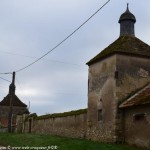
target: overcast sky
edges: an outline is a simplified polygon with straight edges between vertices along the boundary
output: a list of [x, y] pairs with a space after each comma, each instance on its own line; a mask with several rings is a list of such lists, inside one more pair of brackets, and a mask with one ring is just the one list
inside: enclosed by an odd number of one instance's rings
[[[87, 62], [115, 40], [119, 37], [119, 26], [118, 21], [120, 16], [126, 9], [126, 3], [129, 2], [129, 9], [135, 16], [137, 20], [135, 27], [135, 35], [148, 44], [150, 43], [150, 1], [148, 0], [143, 1], [131, 0], [111, 0], [103, 9], [70, 38], [64, 43], [48, 55], [43, 59], [32, 66], [16, 74], [16, 94], [22, 101], [28, 105], [30, 100], [30, 111], [31, 113], [35, 112], [40, 115], [48, 113], [52, 113], [68, 111], [79, 109], [87, 107], [87, 98], [88, 67], [85, 62]], [[51, 49], [80, 25], [91, 15], [103, 5], [108, 0], [0, 0], [0, 72], [6, 72], [15, 71], [31, 63], [37, 58], [41, 56]], [[2, 100], [8, 93], [9, 83], [0, 79], [0, 99]], [[11, 81], [11, 75], [0, 75], [0, 76]]]

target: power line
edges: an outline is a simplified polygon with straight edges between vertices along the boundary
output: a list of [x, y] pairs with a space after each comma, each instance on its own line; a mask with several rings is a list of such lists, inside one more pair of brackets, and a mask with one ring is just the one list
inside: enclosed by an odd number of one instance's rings
[[12, 82], [4, 78], [0, 77], [0, 79], [5, 80], [3, 81]]
[[29, 56], [17, 53], [13, 53], [9, 51], [0, 50], [0, 52], [1, 52], [11, 55], [24, 57], [31, 58], [33, 59], [37, 57]]
[[27, 101], [28, 99], [25, 94], [23, 90], [19, 80], [18, 80], [16, 76], [16, 80], [20, 88], [20, 90], [21, 90], [23, 95], [26, 99]]
[[[27, 65], [26, 66], [19, 69], [14, 72], [19, 72], [31, 66], [46, 56], [51, 52], [61, 45], [63, 43], [68, 39], [74, 34], [83, 26], [92, 18], [105, 6], [111, 1], [109, 0], [106, 2], [95, 12], [85, 21], [77, 28], [65, 38], [50, 50], [46, 53], [31, 63]], [[10, 72], [5, 72], [7, 73], [0, 73], [1, 74], [10, 74]]]
[[1, 74], [12, 74], [12, 72], [6, 72], [4, 73], [0, 73]]
[[[37, 57], [25, 55], [17, 53], [14, 53], [7, 51], [0, 50], [0, 52], [1, 52], [11, 55], [24, 57], [32, 59], [37, 59]], [[50, 59], [44, 59], [44, 61], [48, 61], [56, 63], [60, 63], [69, 65], [78, 66], [82, 66], [79, 64], [69, 62], [61, 61]]]
[[76, 32], [84, 25], [94, 16], [107, 4], [110, 0], [109, 0], [104, 4], [93, 14], [85, 21], [76, 29], [64, 39], [59, 43], [55, 46], [49, 51], [39, 58], [33, 62], [26, 66], [22, 68], [17, 70], [16, 72], [19, 72], [29, 67], [43, 58], [58, 47], [63, 43], [69, 38]]
[[8, 87], [2, 86], [0, 84], [1, 89], [2, 88], [8, 89]]
[[29, 98], [26, 97], [28, 96], [26, 96], [22, 87], [19, 80], [18, 80], [16, 76], [16, 80], [19, 86], [23, 96], [27, 99], [25, 100], [29, 100], [28, 111], [30, 108], [30, 102]]

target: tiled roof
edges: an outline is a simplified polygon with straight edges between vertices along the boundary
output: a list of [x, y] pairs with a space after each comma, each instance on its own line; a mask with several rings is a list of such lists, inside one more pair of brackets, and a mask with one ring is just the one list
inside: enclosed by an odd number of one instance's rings
[[124, 54], [132, 55], [136, 55], [144, 57], [150, 57], [150, 46], [139, 39], [133, 36], [125, 35], [126, 36], [121, 36], [115, 41], [103, 50], [96, 56], [87, 63], [89, 65], [101, 60], [102, 59], [107, 57], [113, 54], [119, 53]]
[[144, 88], [129, 98], [120, 105], [119, 108], [124, 108], [134, 106], [148, 104], [150, 104], [150, 84], [148, 85]]
[[[26, 103], [25, 105], [15, 94], [12, 104], [14, 106], [27, 107]], [[9, 94], [5, 97], [4, 98], [0, 103], [0, 106], [10, 106], [10, 94]]]

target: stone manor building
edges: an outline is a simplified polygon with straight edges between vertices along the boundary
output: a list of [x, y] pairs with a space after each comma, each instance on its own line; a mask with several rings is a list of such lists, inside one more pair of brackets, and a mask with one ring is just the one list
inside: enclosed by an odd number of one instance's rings
[[[135, 36], [134, 25], [136, 21], [135, 17], [129, 10], [127, 5], [127, 10], [121, 15], [119, 19], [120, 27], [120, 34], [119, 38], [103, 50], [86, 64], [89, 66], [88, 81], [88, 108], [84, 110], [72, 111], [63, 113], [38, 116], [35, 114], [31, 114], [25, 119], [23, 124], [24, 128], [23, 132], [30, 132], [66, 136], [70, 137], [83, 138], [105, 142], [110, 142], [121, 143], [125, 142], [129, 144], [133, 144], [138, 146], [150, 148], [150, 46], [139, 39]], [[22, 120], [19, 122], [23, 122]]]

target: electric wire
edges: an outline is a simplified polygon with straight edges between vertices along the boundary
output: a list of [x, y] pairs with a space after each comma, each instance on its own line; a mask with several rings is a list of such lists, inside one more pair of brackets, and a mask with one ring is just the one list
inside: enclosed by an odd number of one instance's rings
[[[22, 71], [31, 66], [46, 56], [51, 52], [53, 51], [68, 39], [74, 34], [83, 26], [92, 18], [105, 6], [111, 1], [109, 0], [106, 2], [95, 12], [85, 21], [77, 28], [65, 38], [50, 50], [46, 53], [31, 63], [15, 71], [15, 72], [19, 72]], [[5, 73], [0, 73], [1, 74], [11, 74], [11, 72], [7, 72]]]
[[1, 89], [2, 88], [8, 89], [9, 88], [5, 86], [1, 86], [0, 84]]
[[[80, 66], [82, 65], [78, 64], [69, 62], [61, 61], [50, 59], [44, 59], [44, 61], [48, 61], [56, 63], [66, 64], [69, 65], [82, 67]], [[32, 59], [37, 59], [37, 57], [25, 55], [17, 53], [14, 53], [6, 51], [0, 50], [0, 52], [1, 52], [11, 55], [24, 57]]]
[[16, 80], [22, 93], [22, 94], [26, 99], [27, 100], [29, 99], [27, 98], [21, 85], [20, 82], [16, 76]]
[[0, 77], [0, 79], [5, 80], [3, 81], [12, 82], [2, 77]]
[[69, 38], [83, 26], [93, 17], [106, 5], [107, 5], [110, 0], [109, 0], [104, 4], [93, 14], [85, 21], [76, 29], [64, 39], [59, 43], [55, 46], [49, 51], [39, 58], [28, 65], [20, 69], [16, 70], [16, 72], [19, 72], [29, 67], [37, 62], [43, 58], [58, 47], [63, 43]]

